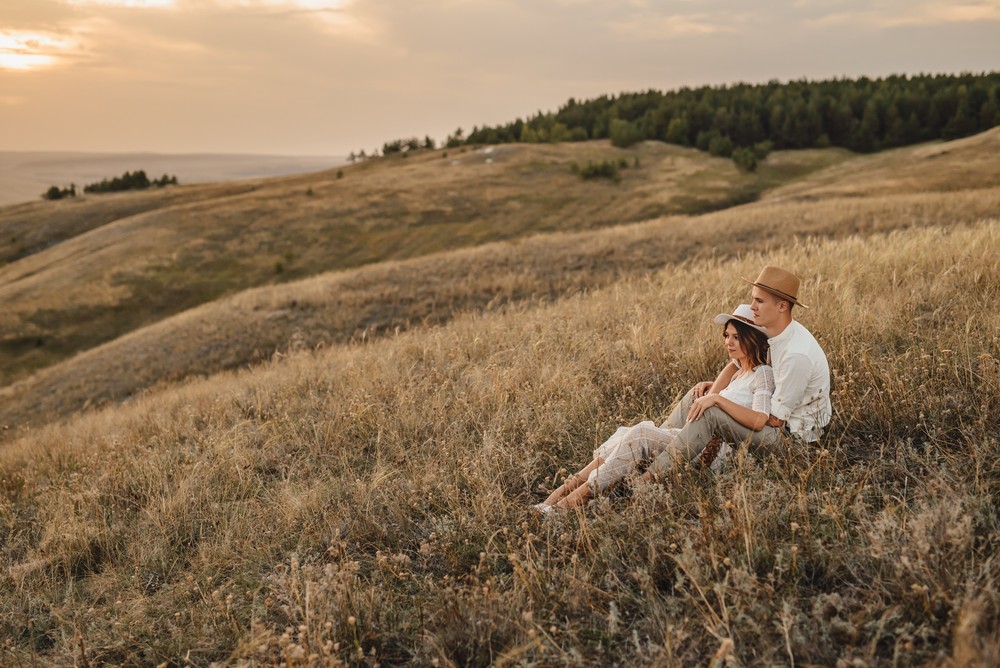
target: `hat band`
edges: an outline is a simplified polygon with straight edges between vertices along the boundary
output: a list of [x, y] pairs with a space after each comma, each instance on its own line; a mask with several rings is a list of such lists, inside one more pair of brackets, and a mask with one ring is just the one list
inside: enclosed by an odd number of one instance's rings
[[732, 314], [729, 319], [735, 319], [743, 322], [752, 326], [757, 327], [758, 325], [751, 320], [740, 315]]
[[753, 284], [757, 286], [767, 290], [777, 295], [785, 298], [793, 303], [797, 303], [797, 298], [785, 292], [758, 282]]

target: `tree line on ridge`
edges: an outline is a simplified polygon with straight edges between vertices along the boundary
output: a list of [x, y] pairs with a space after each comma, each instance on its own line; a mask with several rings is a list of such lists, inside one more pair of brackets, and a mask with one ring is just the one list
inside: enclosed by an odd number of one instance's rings
[[[949, 140], [971, 135], [1000, 125], [1000, 72], [948, 75], [895, 75], [882, 78], [845, 78], [712, 86], [608, 95], [585, 101], [570, 100], [554, 112], [538, 112], [534, 116], [499, 125], [475, 127], [466, 135], [460, 127], [446, 139], [445, 148], [483, 144], [559, 142], [609, 139], [613, 145], [624, 148], [646, 139], [699, 148], [718, 156], [731, 157], [742, 169], [751, 169], [772, 150], [837, 147], [865, 153], [939, 139]], [[413, 139], [385, 143], [383, 155], [435, 146], [427, 137], [422, 144]]]

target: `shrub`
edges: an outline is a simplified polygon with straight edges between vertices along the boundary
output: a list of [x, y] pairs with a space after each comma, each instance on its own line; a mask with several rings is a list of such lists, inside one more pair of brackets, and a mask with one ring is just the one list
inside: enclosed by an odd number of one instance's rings
[[611, 120], [609, 128], [609, 134], [612, 145], [621, 148], [626, 148], [642, 140], [641, 131], [632, 123], [617, 118]]
[[61, 189], [57, 186], [53, 185], [41, 196], [44, 198], [50, 200], [59, 200], [68, 197], [75, 197], [76, 193], [75, 184], [71, 184], [70, 188], [63, 188]]
[[708, 150], [711, 155], [719, 157], [731, 157], [733, 150], [733, 144], [730, 138], [724, 135], [718, 135], [720, 136], [713, 137], [709, 143]]
[[732, 157], [733, 161], [740, 170], [746, 172], [754, 172], [757, 167], [757, 159], [752, 149], [744, 147], [738, 147], [732, 151]]
[[774, 148], [774, 143], [770, 140], [766, 140], [755, 144], [754, 143], [753, 150], [755, 157], [759, 160], [765, 159]]
[[613, 181], [616, 183], [620, 182], [621, 178], [618, 165], [614, 162], [606, 160], [599, 163], [588, 161], [587, 167], [579, 168], [578, 173], [585, 180], [597, 178], [605, 178]]

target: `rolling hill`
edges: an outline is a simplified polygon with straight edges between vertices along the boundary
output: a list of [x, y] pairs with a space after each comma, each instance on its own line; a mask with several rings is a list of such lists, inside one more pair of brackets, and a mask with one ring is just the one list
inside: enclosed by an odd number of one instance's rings
[[[182, 186], [161, 191], [84, 197], [67, 201], [34, 203], [0, 209], [0, 259], [0, 296], [6, 308], [0, 319], [0, 382], [5, 384], [174, 314], [251, 287], [279, 283], [322, 273], [541, 233], [595, 229], [667, 214], [722, 208], [757, 195], [766, 188], [848, 157], [841, 151], [778, 155], [756, 175], [741, 175], [730, 163], [693, 150], [652, 143], [626, 151], [597, 143], [547, 146], [509, 146], [462, 153], [428, 152], [406, 158], [382, 159], [319, 174], [215, 185]], [[582, 181], [570, 166], [607, 158], [628, 163], [621, 183]]]
[[[972, 138], [854, 158], [838, 150], [772, 154], [759, 176], [740, 175], [729, 163], [675, 147], [646, 145], [633, 151], [641, 166], [627, 171], [622, 185], [580, 182], [566, 166], [572, 161], [625, 153], [606, 146], [508, 146], [489, 152], [459, 154], [473, 169], [459, 173], [437, 153], [367, 164], [340, 180], [332, 173], [247, 184], [203, 187], [64, 204], [87, 207], [91, 220], [117, 219], [0, 269], [11, 308], [4, 318], [10, 376], [23, 378], [0, 391], [0, 423], [17, 428], [61, 417], [80, 409], [130, 398], [149, 387], [267, 360], [276, 352], [342, 343], [449, 320], [458, 313], [498, 308], [514, 302], [546, 300], [604, 286], [624, 277], [706, 257], [730, 257], [771, 248], [789, 237], [841, 237], [915, 226], [965, 224], [1000, 211], [1000, 171], [991, 159], [1000, 145], [1000, 133], [993, 131]], [[259, 252], [233, 252], [242, 242], [220, 238], [211, 246], [203, 224], [175, 222], [193, 208], [210, 212], [191, 217], [239, 234], [217, 221], [237, 219], [248, 210], [287, 196], [309, 204], [259, 233], [276, 237], [293, 227], [316, 229], [316, 209], [342, 211], [334, 196], [315, 195], [326, 187], [333, 193], [350, 182], [374, 202], [379, 188], [424, 183], [424, 200], [409, 192], [415, 211], [393, 217], [383, 210], [369, 228], [359, 224], [358, 239], [384, 244], [365, 265], [277, 285], [272, 268], [254, 272], [246, 267], [261, 263]], [[406, 222], [428, 214], [441, 190], [490, 175], [495, 192], [468, 194], [471, 221], [454, 223], [456, 234]], [[624, 225], [658, 200], [666, 208], [689, 206], [692, 200], [720, 203], [743, 189], [759, 189], [761, 201], [701, 215], [675, 215]], [[328, 240], [313, 260], [296, 259], [302, 273], [318, 271], [323, 262], [352, 264], [339, 245]], [[540, 204], [543, 180], [524, 172], [547, 169], [558, 194], [576, 196], [573, 205]], [[485, 243], [465, 250], [443, 251], [440, 247], [477, 243], [461, 232], [508, 234], [516, 240]], [[595, 229], [532, 235], [531, 221], [549, 205], [549, 226]], [[80, 221], [82, 217], [56, 218], [52, 207], [41, 207], [25, 220], [48, 221], [54, 235], [57, 221]], [[106, 281], [109, 270], [121, 275], [130, 262], [138, 262], [132, 278], [115, 288]], [[198, 301], [256, 280], [266, 285], [196, 305]], [[68, 341], [62, 361], [51, 352], [58, 344], [32, 345], [32, 336]], [[518, 197], [534, 200], [516, 213], [493, 214]], [[175, 258], [155, 271], [148, 268], [144, 253]], [[615, 207], [622, 208], [622, 223], [608, 228], [601, 221]], [[404, 240], [423, 233], [425, 255]], [[376, 257], [417, 254], [414, 258], [377, 263]], [[176, 295], [187, 294], [193, 307], [174, 316], [171, 312], [187, 303]], [[201, 265], [190, 259], [194, 246], [207, 258]]]

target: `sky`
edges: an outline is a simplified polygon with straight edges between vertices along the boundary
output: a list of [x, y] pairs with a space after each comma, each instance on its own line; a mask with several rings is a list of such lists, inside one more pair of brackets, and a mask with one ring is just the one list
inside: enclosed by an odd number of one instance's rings
[[0, 151], [65, 151], [335, 155], [380, 147], [385, 140], [428, 135], [440, 142], [457, 128], [497, 124], [556, 109], [571, 97], [582, 100], [605, 94], [691, 86], [900, 74], [979, 72], [1000, 70], [1000, 0], [796, 0], [213, 0], [0, 0]]

